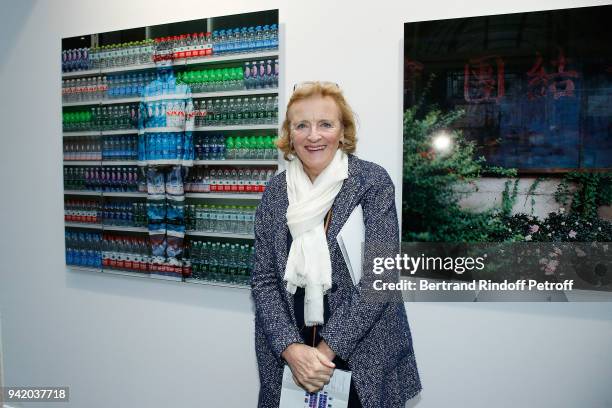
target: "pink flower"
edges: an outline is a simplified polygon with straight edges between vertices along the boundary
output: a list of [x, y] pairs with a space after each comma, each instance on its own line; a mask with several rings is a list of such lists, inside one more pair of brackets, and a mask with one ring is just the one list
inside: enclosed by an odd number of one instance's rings
[[577, 232], [573, 230], [571, 230], [568, 234], [569, 237], [571, 238], [575, 238], [577, 236]]
[[533, 234], [537, 233], [539, 229], [539, 225], [535, 224], [536, 225], [531, 225], [529, 229], [529, 231], [532, 235]]
[[559, 264], [559, 261], [555, 260], [551, 260], [547, 265], [544, 272], [547, 275], [552, 275], [556, 270]]

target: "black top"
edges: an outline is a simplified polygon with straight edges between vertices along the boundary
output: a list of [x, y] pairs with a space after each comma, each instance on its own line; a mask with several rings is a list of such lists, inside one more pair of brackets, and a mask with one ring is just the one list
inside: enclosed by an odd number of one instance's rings
[[[304, 308], [305, 288], [298, 287], [293, 297], [294, 301], [294, 309], [297, 326], [299, 330], [304, 343], [311, 346], [316, 347], [322, 339], [319, 334], [319, 331], [324, 327], [320, 325], [314, 326], [306, 326], [304, 316]], [[324, 325], [328, 320], [330, 315], [330, 311], [328, 299], [328, 295], [326, 293], [323, 300], [324, 310]], [[348, 366], [345, 361], [337, 357], [333, 361], [338, 369], [349, 370]], [[287, 250], [289, 253], [292, 241], [292, 237], [289, 231], [287, 240], [288, 246]], [[333, 283], [331, 288], [331, 292], [335, 292], [337, 289], [337, 284]], [[330, 211], [326, 217], [325, 224], [329, 221], [329, 217], [332, 215]]]

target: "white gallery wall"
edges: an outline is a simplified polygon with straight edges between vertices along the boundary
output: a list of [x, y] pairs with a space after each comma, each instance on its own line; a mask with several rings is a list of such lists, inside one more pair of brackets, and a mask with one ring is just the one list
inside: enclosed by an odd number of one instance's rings
[[[63, 190], [62, 172], [60, 39], [64, 37], [214, 16], [280, 8], [283, 74], [281, 94], [283, 101], [295, 82], [316, 79], [338, 81], [360, 119], [358, 156], [384, 165], [398, 187], [401, 180], [403, 22], [607, 4], [603, 1], [487, 1], [453, 2], [440, 0], [371, 2], [312, 0], [307, 2], [263, 0], [31, 1], [3, 1], [0, 16], [0, 166], [1, 174], [0, 307], [5, 385], [36, 386], [69, 385], [70, 403], [52, 405], [78, 408], [139, 407], [255, 407], [258, 383], [253, 341], [253, 308], [248, 290], [243, 290], [71, 271], [64, 265]], [[422, 408], [445, 407], [560, 407], [612, 407], [612, 303], [412, 303], [406, 304], [424, 389], [412, 406]]]

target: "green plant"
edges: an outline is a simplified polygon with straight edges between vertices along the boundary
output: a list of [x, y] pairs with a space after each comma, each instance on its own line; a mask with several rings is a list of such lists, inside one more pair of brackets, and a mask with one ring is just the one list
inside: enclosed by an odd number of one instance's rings
[[505, 241], [512, 237], [516, 238], [520, 241], [549, 242], [612, 242], [612, 223], [608, 221], [598, 218], [591, 220], [586, 220], [578, 214], [572, 213], [567, 214], [561, 210], [559, 211], [550, 213], [543, 219], [522, 213], [516, 214], [500, 219], [507, 228], [502, 235], [495, 237], [498, 241]]
[[[571, 196], [571, 212], [578, 214], [585, 220], [592, 220], [597, 218], [597, 210], [600, 206], [612, 204], [612, 173], [568, 172], [559, 185], [555, 193], [555, 200], [566, 207]], [[575, 193], [571, 193], [569, 186], [571, 182], [576, 185]]]
[[[535, 201], [534, 192], [544, 178], [538, 177], [526, 192], [531, 199], [531, 214], [512, 214], [518, 191], [517, 169], [489, 166], [483, 156], [478, 156], [475, 142], [467, 140], [460, 131], [452, 130], [451, 125], [466, 113], [458, 108], [445, 113], [435, 105], [424, 106], [425, 96], [429, 91], [434, 76], [431, 76], [417, 104], [405, 111], [404, 118], [403, 172], [402, 241], [451, 242], [503, 242], [526, 241], [612, 241], [612, 223], [597, 218], [597, 207], [612, 204], [612, 173], [597, 173], [571, 172], [566, 175], [555, 192], [556, 201], [566, 206], [571, 198], [572, 202], [569, 215], [563, 212], [551, 213], [542, 220], [533, 216]], [[479, 212], [460, 207], [460, 200], [472, 193], [477, 180], [484, 174], [509, 178], [505, 183], [501, 203], [498, 207]], [[452, 140], [451, 148], [444, 152], [433, 149], [433, 138], [442, 131]], [[575, 193], [570, 191], [570, 182], [578, 185]]]
[[505, 216], [510, 215], [513, 207], [516, 201], [516, 197], [518, 192], [518, 186], [519, 180], [517, 177], [514, 181], [512, 192], [510, 194], [509, 187], [511, 183], [511, 180], [506, 180], [504, 190], [502, 193], [501, 216]]
[[[457, 109], [444, 113], [435, 106], [430, 106], [427, 111], [421, 114], [424, 99], [422, 97], [417, 104], [406, 111], [404, 117], [403, 212], [403, 232], [402, 237], [404, 241], [465, 242], [480, 242], [487, 241], [491, 235], [501, 234], [501, 229], [505, 228], [499, 220], [499, 213], [509, 214], [516, 197], [517, 180], [511, 193], [508, 184], [502, 202], [502, 209], [494, 209], [481, 212], [470, 211], [460, 207], [459, 203], [462, 198], [470, 194], [469, 190], [463, 192], [461, 188], [468, 188], [485, 173], [501, 176], [516, 176], [516, 170], [487, 166], [484, 157], [476, 155], [476, 143], [467, 140], [460, 131], [450, 130], [451, 124], [465, 114], [463, 110]], [[432, 138], [442, 130], [452, 139], [452, 149], [444, 154], [432, 148]], [[430, 88], [428, 83], [425, 92]]]
[[526, 194], [525, 204], [529, 197], [531, 198], [530, 205], [531, 203], [531, 208], [530, 212], [533, 216], [535, 204], [535, 198], [534, 194], [536, 189], [541, 182], [543, 181], [543, 177], [537, 177], [531, 185], [528, 190]]

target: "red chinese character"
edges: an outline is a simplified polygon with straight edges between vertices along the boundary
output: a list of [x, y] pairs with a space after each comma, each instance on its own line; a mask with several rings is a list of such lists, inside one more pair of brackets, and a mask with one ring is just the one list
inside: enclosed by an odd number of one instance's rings
[[529, 90], [528, 95], [529, 99], [534, 99], [546, 95], [546, 91], [548, 86], [548, 76], [542, 64], [543, 59], [540, 53], [536, 51], [536, 61], [534, 65], [527, 73], [528, 78], [530, 78], [528, 82], [528, 86]]
[[578, 78], [579, 74], [575, 71], [565, 71], [566, 63], [570, 61], [565, 58], [563, 51], [559, 48], [559, 59], [551, 62], [551, 64], [557, 67], [557, 72], [550, 75], [551, 79], [550, 89], [553, 93], [555, 99], [565, 96], [573, 97], [575, 88], [574, 83], [570, 78]]
[[526, 73], [529, 79], [528, 84], [529, 89], [528, 94], [529, 99], [533, 99], [545, 96], [549, 90], [552, 93], [554, 98], [558, 99], [565, 96], [570, 97], [574, 96], [575, 85], [571, 78], [578, 78], [579, 74], [575, 71], [565, 71], [566, 65], [569, 61], [564, 55], [563, 50], [559, 48], [559, 59], [551, 61], [551, 64], [556, 67], [556, 72], [551, 74], [547, 73], [543, 66], [543, 58], [539, 52], [536, 53], [536, 61], [533, 67]]
[[503, 97], [505, 92], [504, 73], [504, 62], [500, 56], [486, 56], [480, 58], [472, 59], [465, 65], [464, 72], [464, 97], [467, 102], [481, 103], [482, 102], [498, 102]]

